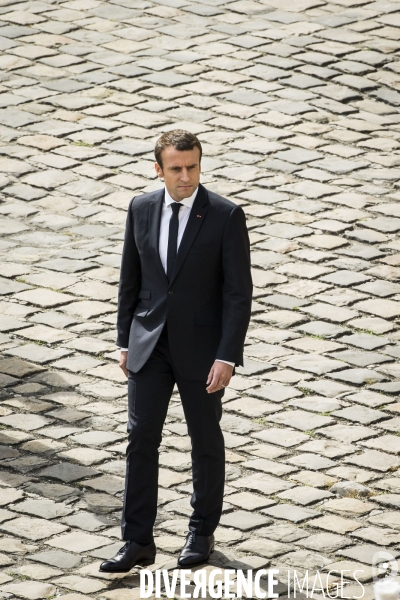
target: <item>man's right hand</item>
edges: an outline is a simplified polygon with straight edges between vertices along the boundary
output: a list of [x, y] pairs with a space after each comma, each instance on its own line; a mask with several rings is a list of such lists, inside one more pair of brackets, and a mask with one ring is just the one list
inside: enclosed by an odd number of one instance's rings
[[127, 363], [128, 352], [126, 351], [121, 351], [119, 363], [119, 366], [122, 370], [127, 378], [128, 378], [128, 374]]

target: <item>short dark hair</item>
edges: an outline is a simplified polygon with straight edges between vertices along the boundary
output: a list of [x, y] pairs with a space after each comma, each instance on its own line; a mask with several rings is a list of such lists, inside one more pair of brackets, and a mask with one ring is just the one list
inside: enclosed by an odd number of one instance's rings
[[202, 156], [202, 146], [197, 136], [190, 132], [179, 129], [175, 129], [165, 133], [157, 140], [155, 148], [155, 160], [162, 169], [162, 160], [161, 156], [162, 152], [166, 147], [171, 146], [180, 151], [192, 150], [195, 146], [199, 149], [200, 155], [200, 161]]

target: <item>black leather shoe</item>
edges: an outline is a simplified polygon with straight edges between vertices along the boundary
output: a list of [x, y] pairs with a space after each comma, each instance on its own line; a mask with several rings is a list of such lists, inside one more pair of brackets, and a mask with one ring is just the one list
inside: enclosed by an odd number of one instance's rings
[[132, 541], [127, 541], [125, 544], [112, 559], [102, 562], [99, 569], [102, 572], [119, 573], [128, 572], [135, 566], [140, 566], [145, 567], [154, 564], [156, 553], [156, 546], [153, 542], [145, 546], [140, 545]]
[[178, 565], [183, 567], [203, 563], [207, 561], [214, 548], [214, 535], [208, 536], [200, 536], [194, 532], [190, 531], [187, 536], [185, 544], [178, 559]]

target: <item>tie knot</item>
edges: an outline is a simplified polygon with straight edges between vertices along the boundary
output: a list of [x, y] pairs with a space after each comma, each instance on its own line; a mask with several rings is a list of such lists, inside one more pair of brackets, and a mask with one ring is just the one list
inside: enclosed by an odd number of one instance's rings
[[171, 203], [171, 207], [173, 214], [177, 215], [178, 214], [181, 207], [181, 204], [179, 202], [173, 201], [175, 202]]

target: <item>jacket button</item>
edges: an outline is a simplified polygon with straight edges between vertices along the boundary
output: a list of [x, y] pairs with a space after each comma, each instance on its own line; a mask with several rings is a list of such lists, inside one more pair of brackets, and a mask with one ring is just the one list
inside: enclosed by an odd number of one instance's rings
[[168, 294], [172, 295], [170, 294], [173, 294], [173, 290], [170, 290], [169, 289]]

